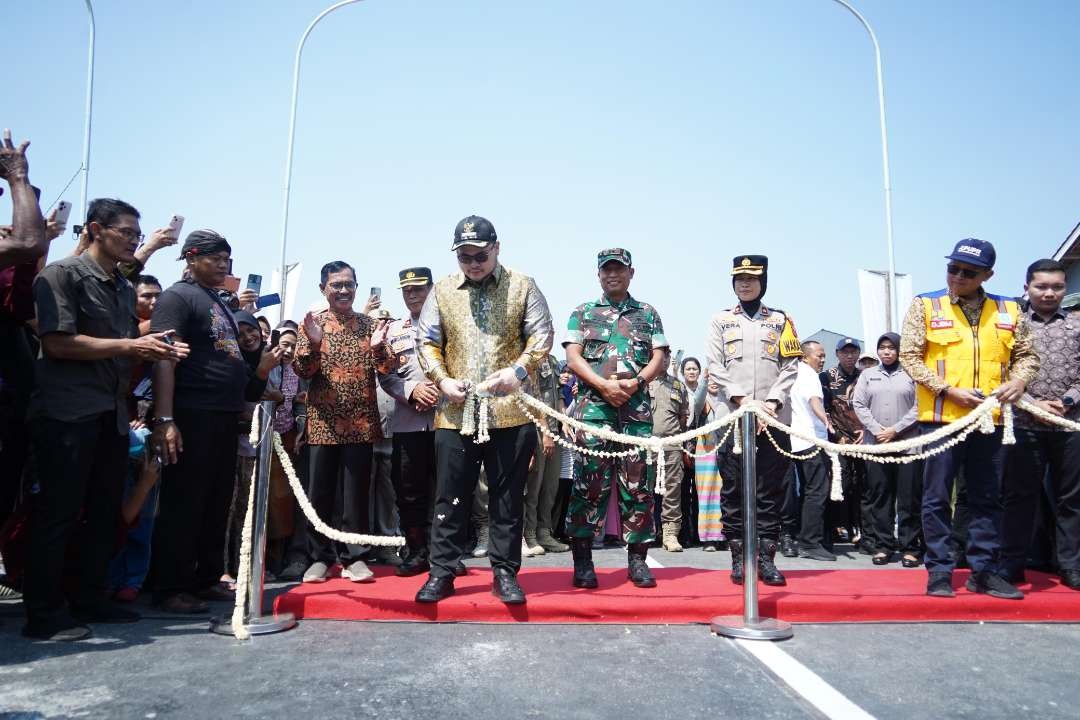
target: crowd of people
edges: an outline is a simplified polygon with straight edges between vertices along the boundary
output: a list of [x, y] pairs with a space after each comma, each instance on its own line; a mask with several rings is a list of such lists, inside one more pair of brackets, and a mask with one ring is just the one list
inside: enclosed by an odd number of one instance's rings
[[[570, 551], [568, 585], [597, 588], [593, 550], [624, 544], [629, 582], [646, 589], [657, 583], [646, 561], [649, 551], [731, 550], [731, 581], [743, 583], [742, 463], [733, 433], [709, 432], [649, 464], [646, 451], [604, 438], [605, 429], [633, 437], [670, 436], [711, 423], [753, 400], [804, 435], [855, 445], [908, 441], [965, 415], [992, 393], [1004, 403], [1030, 399], [1051, 415], [1078, 419], [1080, 319], [1063, 307], [1065, 267], [1049, 259], [1030, 265], [1023, 300], [986, 293], [996, 254], [990, 242], [963, 239], [948, 256], [945, 289], [914, 298], [900, 334], [884, 333], [867, 356], [850, 336], [831, 349], [799, 338], [790, 314], [765, 304], [769, 258], [756, 254], [736, 255], [729, 270], [735, 299], [709, 321], [705, 361], [671, 352], [658, 309], [630, 295], [634, 264], [626, 248], [603, 248], [596, 259], [599, 289], [557, 324], [536, 279], [499, 263], [500, 240], [490, 220], [469, 215], [452, 232], [457, 271], [439, 280], [424, 265], [402, 269], [397, 280], [408, 316], [394, 319], [374, 292], [359, 306], [357, 271], [345, 261], [328, 262], [319, 275], [322, 306], [272, 328], [253, 288], [231, 290], [232, 246], [219, 231], [162, 229], [145, 238], [136, 206], [112, 198], [91, 201], [73, 254], [48, 262], [49, 244], [67, 229], [55, 214], [43, 216], [25, 152], [6, 130], [0, 150], [0, 174], [11, 194], [14, 221], [0, 229], [0, 468], [0, 545], [7, 593], [22, 592], [29, 638], [74, 641], [91, 635], [90, 624], [138, 621], [131, 604], [144, 590], [162, 612], [207, 613], [209, 601], [234, 599], [241, 530], [257, 452], [247, 438], [253, 416], [267, 400], [290, 462], [272, 458], [269, 480], [267, 571], [281, 581], [324, 582], [336, 565], [349, 582], [374, 583], [373, 563], [389, 564], [400, 577], [426, 575], [415, 601], [433, 604], [451, 595], [467, 555], [490, 558], [494, 595], [509, 605], [527, 602], [517, 576], [523, 557]], [[759, 580], [772, 586], [787, 583], [775, 556], [835, 562], [840, 544], [850, 543], [877, 565], [926, 566], [929, 596], [953, 596], [952, 569], [970, 566], [967, 591], [1018, 600], [1026, 567], [1055, 571], [1065, 586], [1080, 590], [1080, 436], [1017, 410], [1016, 446], [1003, 445], [1001, 425], [927, 457], [911, 443], [909, 463], [872, 462], [843, 455], [840, 479], [813, 443], [760, 425], [755, 440], [756, 464]], [[287, 475], [294, 469], [319, 518], [348, 533], [404, 536], [403, 550], [333, 541], [314, 530], [293, 496]], [[142, 270], [154, 251], [179, 245], [177, 281], [167, 286]], [[595, 432], [532, 411], [516, 397], [519, 389]], [[832, 482], [842, 483], [843, 501], [830, 500]], [[658, 463], [664, 474], [663, 494], [656, 494]], [[830, 349], [838, 364], [823, 370]], [[564, 359], [552, 353], [558, 334]]]

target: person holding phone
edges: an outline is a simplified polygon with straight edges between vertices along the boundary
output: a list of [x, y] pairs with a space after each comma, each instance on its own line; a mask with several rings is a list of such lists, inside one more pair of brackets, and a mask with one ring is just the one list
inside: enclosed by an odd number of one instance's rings
[[[24, 587], [24, 605], [27, 621], [22, 634], [35, 639], [76, 640], [90, 636], [89, 623], [134, 622], [140, 615], [116, 606], [105, 598], [108, 568], [113, 552], [127, 462], [129, 419], [128, 398], [132, 360], [176, 361], [188, 356], [188, 346], [181, 342], [164, 342], [173, 331], [172, 325], [140, 338], [136, 325], [134, 288], [118, 271], [119, 262], [131, 261], [141, 233], [137, 209], [119, 200], [101, 199], [91, 202], [86, 223], [91, 240], [86, 253], [47, 265], [34, 281], [34, 299], [41, 349], [36, 368], [37, 381], [28, 415], [37, 463], [39, 490], [32, 503], [29, 525], [30, 544]], [[63, 593], [65, 548], [73, 535], [81, 547], [78, 590], [66, 608]]]
[[165, 462], [160, 488], [160, 511], [154, 531], [152, 560], [155, 604], [166, 612], [182, 614], [206, 612], [206, 600], [224, 600], [230, 597], [218, 584], [224, 571], [223, 553], [228, 511], [234, 484], [237, 453], [236, 435], [250, 373], [239, 343], [239, 324], [217, 291], [230, 267], [231, 247], [225, 237], [212, 230], [197, 230], [186, 236], [179, 259], [185, 262], [184, 278], [164, 291], [158, 299], [151, 320], [151, 329], [176, 328], [177, 337], [190, 345], [190, 354], [185, 360], [156, 363], [153, 370], [154, 409], [152, 445]]
[[[1027, 319], [1014, 299], [987, 293], [981, 286], [992, 277], [997, 254], [992, 243], [971, 238], [959, 241], [946, 259], [946, 288], [914, 297], [904, 320], [899, 356], [902, 367], [916, 383], [917, 416], [925, 434], [962, 417], [993, 393], [1002, 403], [1018, 401], [1040, 369], [1040, 359], [1034, 348]], [[924, 461], [922, 515], [928, 577], [926, 595], [953, 598], [952, 573], [955, 563], [949, 543], [952, 526], [952, 492], [956, 474], [962, 469], [966, 483], [969, 522], [966, 555], [972, 571], [965, 585], [968, 591], [1005, 599], [1022, 599], [1024, 594], [1004, 578], [999, 563], [1002, 521], [1001, 482], [1006, 456], [999, 410], [993, 411], [997, 427], [991, 435], [975, 431], [962, 442]]]

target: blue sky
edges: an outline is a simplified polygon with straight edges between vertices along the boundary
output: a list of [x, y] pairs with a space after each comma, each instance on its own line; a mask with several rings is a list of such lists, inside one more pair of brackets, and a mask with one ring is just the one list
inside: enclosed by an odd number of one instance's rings
[[[503, 263], [535, 276], [561, 328], [574, 305], [598, 295], [594, 254], [606, 246], [630, 248], [638, 271], [630, 291], [659, 308], [673, 346], [699, 353], [709, 315], [733, 302], [727, 273], [732, 255], [759, 251], [772, 258], [767, 300], [791, 312], [804, 336], [821, 327], [860, 334], [855, 269], [886, 267], [880, 144], [871, 44], [858, 22], [832, 0], [511, 2], [491, 0], [368, 0], [335, 12], [314, 31], [305, 51], [297, 133], [288, 255], [305, 263], [299, 307], [317, 300], [317, 268], [330, 259], [345, 259], [357, 267], [360, 286], [381, 285], [394, 313], [404, 310], [395, 286], [399, 268], [429, 264], [439, 276], [455, 269], [449, 241], [456, 220], [473, 212], [492, 219], [501, 237]], [[1051, 253], [1080, 219], [1080, 98], [1075, 91], [1080, 4], [1065, 0], [1023, 3], [855, 0], [882, 42], [889, 121], [897, 271], [912, 273], [916, 292], [943, 286], [943, 256], [959, 238], [974, 236], [995, 242], [1000, 262], [990, 290], [1018, 294], [1027, 263]], [[213, 227], [233, 242], [236, 274], [269, 273], [277, 261], [293, 55], [301, 31], [329, 1], [140, 3], [133, 0], [97, 0], [98, 46], [90, 196], [120, 196], [139, 207], [147, 231], [183, 213], [187, 229]], [[86, 15], [79, 0], [39, 0], [4, 8], [10, 69], [0, 123], [31, 141], [32, 178], [50, 203], [80, 165], [85, 85]], [[156, 255], [148, 269], [168, 284], [179, 276], [174, 252]], [[68, 253], [73, 240], [56, 240], [52, 258]], [[78, 204], [78, 180], [64, 196]]]

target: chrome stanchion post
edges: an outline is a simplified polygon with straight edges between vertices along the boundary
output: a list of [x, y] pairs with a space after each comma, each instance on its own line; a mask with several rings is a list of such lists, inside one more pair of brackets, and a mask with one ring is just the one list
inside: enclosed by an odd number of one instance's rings
[[[252, 559], [246, 604], [245, 626], [252, 635], [267, 634], [288, 630], [298, 623], [291, 613], [263, 615], [263, 602], [267, 517], [271, 459], [273, 451], [273, 419], [275, 402], [264, 400], [256, 411], [261, 413], [255, 495], [252, 529]], [[225, 635], [233, 636], [231, 617], [213, 617], [210, 622], [211, 631]]]
[[773, 618], [764, 618], [759, 615], [757, 582], [758, 576], [758, 557], [759, 553], [757, 531], [756, 445], [757, 425], [756, 415], [748, 412], [742, 416], [740, 426], [743, 466], [743, 482], [742, 497], [744, 537], [743, 557], [744, 563], [744, 614], [712, 617], [710, 628], [714, 634], [735, 638], [762, 640], [778, 640], [792, 637], [793, 632], [790, 624]]

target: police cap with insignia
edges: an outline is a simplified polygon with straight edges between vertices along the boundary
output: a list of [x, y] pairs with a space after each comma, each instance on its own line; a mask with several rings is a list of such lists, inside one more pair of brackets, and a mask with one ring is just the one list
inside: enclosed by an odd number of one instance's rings
[[835, 350], [839, 351], [847, 347], [855, 347], [856, 349], [861, 351], [861, 346], [858, 340], [850, 337], [843, 337], [837, 342]]
[[413, 267], [399, 271], [399, 288], [403, 288], [407, 286], [421, 286], [430, 284], [432, 275], [430, 269], [426, 267]]
[[597, 267], [601, 268], [608, 262], [613, 261], [618, 262], [628, 267], [632, 266], [632, 258], [630, 252], [622, 248], [607, 248], [599, 252], [597, 258]]
[[456, 250], [460, 247], [468, 245], [469, 246], [484, 247], [498, 239], [495, 229], [490, 221], [480, 216], [471, 215], [458, 222], [454, 231], [454, 238], [451, 250]]
[[733, 260], [733, 264], [731, 275], [747, 274], [757, 276], [763, 275], [767, 272], [768, 264], [768, 259], [766, 255], [742, 255], [736, 256]]

